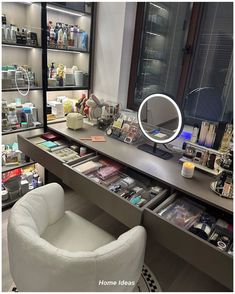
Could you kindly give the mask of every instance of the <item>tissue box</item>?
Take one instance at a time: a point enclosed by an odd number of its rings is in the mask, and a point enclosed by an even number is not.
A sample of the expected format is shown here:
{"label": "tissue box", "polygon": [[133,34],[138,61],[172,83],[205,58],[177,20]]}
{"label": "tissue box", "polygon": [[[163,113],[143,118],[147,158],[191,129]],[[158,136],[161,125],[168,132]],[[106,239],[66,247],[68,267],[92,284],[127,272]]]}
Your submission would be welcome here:
{"label": "tissue box", "polygon": [[83,127],[83,116],[79,113],[69,113],[66,118],[67,127],[71,129],[75,130],[79,129]]}

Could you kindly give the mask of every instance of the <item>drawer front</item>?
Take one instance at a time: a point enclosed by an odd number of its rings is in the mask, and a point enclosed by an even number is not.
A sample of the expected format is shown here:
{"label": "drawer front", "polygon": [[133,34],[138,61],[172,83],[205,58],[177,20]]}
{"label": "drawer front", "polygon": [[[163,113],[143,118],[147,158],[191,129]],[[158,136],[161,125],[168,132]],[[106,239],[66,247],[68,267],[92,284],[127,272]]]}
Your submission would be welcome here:
{"label": "drawer front", "polygon": [[70,167],[64,164],[63,171],[63,179],[64,183],[82,195],[108,213],[129,227],[133,227],[141,223],[142,209],[135,207],[126,200],[111,192],[101,185],[94,182],[88,178],[86,176],[75,171]]}
{"label": "drawer front", "polygon": [[18,139],[19,149],[25,154],[29,156],[35,161],[42,165],[43,166],[58,177],[62,178],[63,172],[63,162],[53,156],[49,153],[38,147],[34,144],[30,142],[30,139],[23,138],[22,136],[18,135]]}
{"label": "drawer front", "polygon": [[230,289],[233,287],[233,258],[217,249],[212,245],[189,232],[186,231],[170,223],[147,208],[143,214],[143,224],[147,231],[148,237],[152,239],[183,259],[222,284]]}

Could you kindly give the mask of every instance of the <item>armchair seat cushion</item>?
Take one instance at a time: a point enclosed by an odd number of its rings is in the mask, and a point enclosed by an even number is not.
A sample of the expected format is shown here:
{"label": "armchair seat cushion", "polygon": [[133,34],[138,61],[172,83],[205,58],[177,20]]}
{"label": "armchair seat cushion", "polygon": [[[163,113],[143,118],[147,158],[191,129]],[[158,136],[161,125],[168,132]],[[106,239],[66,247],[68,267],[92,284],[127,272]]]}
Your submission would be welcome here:
{"label": "armchair seat cushion", "polygon": [[70,211],[66,211],[63,217],[53,224],[47,227],[40,237],[46,240],[57,248],[66,250],[71,252],[86,251],[93,251],[115,240],[113,236],[108,233],[80,216]]}

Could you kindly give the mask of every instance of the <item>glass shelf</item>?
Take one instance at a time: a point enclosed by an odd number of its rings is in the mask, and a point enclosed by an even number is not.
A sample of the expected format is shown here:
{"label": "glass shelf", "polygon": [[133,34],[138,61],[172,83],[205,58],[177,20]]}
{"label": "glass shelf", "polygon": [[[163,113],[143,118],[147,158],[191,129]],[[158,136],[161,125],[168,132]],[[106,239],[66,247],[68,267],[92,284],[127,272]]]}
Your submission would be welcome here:
{"label": "glass shelf", "polygon": [[35,162],[31,160],[29,161],[31,162],[27,162],[15,165],[7,166],[2,166],[2,173],[5,173],[15,169],[21,168],[29,165],[35,164]]}
{"label": "glass shelf", "polygon": [[[6,88],[1,90],[3,91],[1,92],[11,92],[18,91],[18,89],[16,88]],[[30,86],[30,91],[38,90],[42,90],[42,88],[40,87],[33,87],[31,88]],[[18,88],[22,91],[26,91],[29,89],[26,87],[24,88]]]}
{"label": "glass shelf", "polygon": [[87,53],[88,55],[89,51],[76,49],[64,49],[60,48],[48,47],[47,49],[50,51],[56,51],[68,53],[78,53],[76,54],[83,53]]}
{"label": "glass shelf", "polygon": [[33,48],[38,49],[42,49],[42,47],[38,46],[28,45],[24,45],[13,43],[9,43],[3,42],[2,45],[4,47],[14,47],[24,49],[31,49]]}
{"label": "glass shelf", "polygon": [[11,134],[21,132],[32,130],[37,129],[43,128],[43,125],[42,124],[38,126],[36,126],[25,128],[21,128],[13,130],[6,131],[2,131],[2,136]]}

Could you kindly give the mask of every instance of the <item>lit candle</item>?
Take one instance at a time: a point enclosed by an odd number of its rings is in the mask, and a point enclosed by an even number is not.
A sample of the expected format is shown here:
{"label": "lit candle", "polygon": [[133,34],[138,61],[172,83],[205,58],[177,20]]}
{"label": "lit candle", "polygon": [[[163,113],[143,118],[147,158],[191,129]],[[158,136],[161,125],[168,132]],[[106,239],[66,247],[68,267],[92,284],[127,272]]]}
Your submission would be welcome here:
{"label": "lit candle", "polygon": [[189,162],[184,162],[182,167],[181,174],[183,177],[187,178],[191,178],[193,177],[195,165],[193,163]]}

